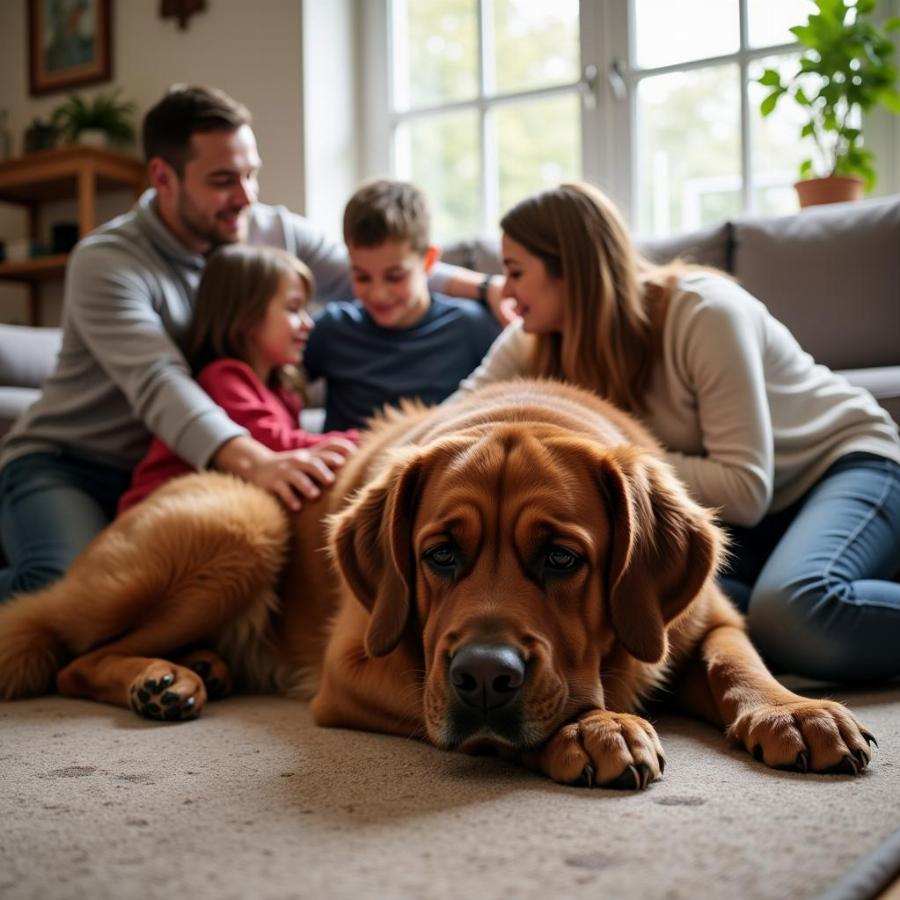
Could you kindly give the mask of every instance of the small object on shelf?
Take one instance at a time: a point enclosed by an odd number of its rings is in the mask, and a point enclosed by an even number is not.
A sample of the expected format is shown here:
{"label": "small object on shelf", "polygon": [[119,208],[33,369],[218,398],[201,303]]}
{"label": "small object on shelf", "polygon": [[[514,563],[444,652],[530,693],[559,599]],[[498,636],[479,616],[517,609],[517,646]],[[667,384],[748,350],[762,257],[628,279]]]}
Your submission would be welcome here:
{"label": "small object on shelf", "polygon": [[82,143],[92,146],[128,146],[133,144],[135,139],[134,118],[136,108],[133,102],[120,100],[120,88],[106,93],[99,93],[92,98],[86,99],[78,94],[72,94],[51,113],[51,122],[58,133],[66,143]]}
{"label": "small object on shelf", "polygon": [[26,154],[41,150],[51,149],[55,146],[57,134],[56,130],[51,123],[45,122],[38,118],[34,118],[30,126],[26,129],[24,137],[24,149]]}
{"label": "small object on shelf", "polygon": [[79,238],[79,233],[78,224],[73,222],[62,222],[51,225],[51,253],[56,254],[68,253],[75,245]]}
{"label": "small object on shelf", "polygon": [[8,113],[6,109],[0,110],[0,161],[4,160],[12,156],[12,136],[8,126]]}

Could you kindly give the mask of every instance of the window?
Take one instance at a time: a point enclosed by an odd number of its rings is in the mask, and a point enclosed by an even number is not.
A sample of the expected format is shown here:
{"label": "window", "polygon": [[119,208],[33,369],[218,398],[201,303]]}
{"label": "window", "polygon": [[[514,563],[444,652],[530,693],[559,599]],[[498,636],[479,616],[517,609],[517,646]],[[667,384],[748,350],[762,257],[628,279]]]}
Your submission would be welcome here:
{"label": "window", "polygon": [[525,195],[568,179],[584,178],[599,185],[618,202],[639,234],[660,236],[699,228],[744,210],[773,214],[796,210],[793,183],[805,148],[800,146],[796,110],[783,103],[764,121],[758,111],[765,90],[754,82],[764,68],[789,66],[798,49],[788,28],[803,21],[814,5],[809,0],[530,0],[371,0],[363,4],[370,62],[380,46],[381,70],[366,63],[367,172],[388,171],[421,184],[428,192],[435,212],[434,235],[440,241],[480,232],[494,233],[502,212]]}

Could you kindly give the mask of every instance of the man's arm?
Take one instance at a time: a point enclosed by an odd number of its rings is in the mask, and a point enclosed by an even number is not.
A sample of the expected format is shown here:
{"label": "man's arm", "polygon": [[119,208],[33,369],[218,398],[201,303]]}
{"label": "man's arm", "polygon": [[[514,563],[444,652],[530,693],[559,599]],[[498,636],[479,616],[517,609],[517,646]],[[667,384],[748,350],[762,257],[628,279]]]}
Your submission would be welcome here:
{"label": "man's arm", "polygon": [[186,301],[173,287],[171,295],[165,295],[167,273],[154,273],[112,241],[95,241],[82,246],[71,256],[66,281],[65,311],[68,327],[75,329],[99,367],[124,396],[134,416],[181,457],[198,469],[205,468],[216,449],[229,439],[244,434],[194,381],[182,354],[164,325],[162,311],[174,318],[191,315],[183,308]]}

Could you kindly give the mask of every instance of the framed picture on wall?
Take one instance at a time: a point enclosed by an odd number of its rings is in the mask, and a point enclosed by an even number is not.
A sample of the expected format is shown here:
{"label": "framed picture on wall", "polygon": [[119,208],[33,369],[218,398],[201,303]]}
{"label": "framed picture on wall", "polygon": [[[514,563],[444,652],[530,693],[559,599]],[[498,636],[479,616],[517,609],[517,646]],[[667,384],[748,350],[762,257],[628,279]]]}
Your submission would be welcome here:
{"label": "framed picture on wall", "polygon": [[111,80],[111,0],[26,0],[28,11],[30,95],[38,95]]}

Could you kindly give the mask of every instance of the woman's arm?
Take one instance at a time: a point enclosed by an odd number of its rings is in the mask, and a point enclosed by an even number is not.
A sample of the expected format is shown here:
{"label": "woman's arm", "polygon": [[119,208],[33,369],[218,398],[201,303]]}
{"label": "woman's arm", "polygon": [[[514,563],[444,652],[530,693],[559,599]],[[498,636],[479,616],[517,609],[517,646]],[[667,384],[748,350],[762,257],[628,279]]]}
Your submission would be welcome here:
{"label": "woman's arm", "polygon": [[669,452],[665,456],[699,502],[718,510],[724,522],[751,527],[767,513],[773,495],[774,455],[771,416],[768,403],[763,362],[764,340],[761,321],[748,306],[749,297],[738,286],[723,279],[707,279],[702,290],[710,294],[686,313],[670,309],[670,313],[684,317],[672,327],[675,345],[671,364],[692,393],[704,455]]}
{"label": "woman's arm", "polygon": [[522,329],[522,322],[518,320],[510,325],[496,338],[479,366],[466,378],[461,382],[456,392],[443,402],[450,402],[487,384],[527,375],[528,356],[531,351],[531,339]]}

